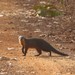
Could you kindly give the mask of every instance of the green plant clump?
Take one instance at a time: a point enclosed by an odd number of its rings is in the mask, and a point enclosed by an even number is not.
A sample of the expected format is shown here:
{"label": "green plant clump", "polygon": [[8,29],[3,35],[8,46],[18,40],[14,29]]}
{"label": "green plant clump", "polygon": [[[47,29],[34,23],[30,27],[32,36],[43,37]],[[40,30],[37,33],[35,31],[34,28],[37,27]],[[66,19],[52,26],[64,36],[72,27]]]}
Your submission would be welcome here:
{"label": "green plant clump", "polygon": [[39,16],[46,17],[53,17],[61,15],[61,12],[57,10],[57,8],[53,5],[36,5],[38,6],[34,6],[34,8]]}

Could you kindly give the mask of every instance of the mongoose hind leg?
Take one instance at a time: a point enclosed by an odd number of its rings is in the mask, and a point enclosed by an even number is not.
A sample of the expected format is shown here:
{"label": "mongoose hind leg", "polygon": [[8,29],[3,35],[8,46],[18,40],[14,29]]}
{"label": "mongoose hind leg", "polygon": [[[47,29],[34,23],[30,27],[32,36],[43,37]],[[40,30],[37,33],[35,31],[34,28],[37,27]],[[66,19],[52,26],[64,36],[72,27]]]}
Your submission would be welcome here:
{"label": "mongoose hind leg", "polygon": [[36,49],[39,54],[38,54],[34,56],[38,56],[42,54],[41,50],[40,49]]}

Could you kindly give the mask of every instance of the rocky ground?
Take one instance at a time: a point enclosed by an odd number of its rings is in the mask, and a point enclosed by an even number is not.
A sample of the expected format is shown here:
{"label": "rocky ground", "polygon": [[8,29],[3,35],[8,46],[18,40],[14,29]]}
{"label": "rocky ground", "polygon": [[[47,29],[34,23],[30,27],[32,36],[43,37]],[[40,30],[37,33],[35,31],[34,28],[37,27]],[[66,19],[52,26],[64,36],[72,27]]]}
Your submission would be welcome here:
{"label": "rocky ground", "polygon": [[[69,23],[70,19],[70,16],[64,16],[64,15],[57,17],[49,17],[51,18],[40,17],[36,16],[36,12],[33,10],[33,6],[37,4],[42,3],[41,0],[7,0],[0,0],[0,75],[75,75],[75,30],[73,26],[70,27],[68,23]],[[29,49],[29,50],[26,57],[24,57],[21,51],[21,47],[18,42],[18,37],[19,35],[23,35],[27,38],[28,38],[34,37],[41,38],[47,41],[54,47],[62,52],[69,54],[69,56],[67,57],[65,57],[52,53],[52,55],[50,58],[48,53],[43,52],[41,56],[37,57],[33,56],[37,53],[35,49]]]}

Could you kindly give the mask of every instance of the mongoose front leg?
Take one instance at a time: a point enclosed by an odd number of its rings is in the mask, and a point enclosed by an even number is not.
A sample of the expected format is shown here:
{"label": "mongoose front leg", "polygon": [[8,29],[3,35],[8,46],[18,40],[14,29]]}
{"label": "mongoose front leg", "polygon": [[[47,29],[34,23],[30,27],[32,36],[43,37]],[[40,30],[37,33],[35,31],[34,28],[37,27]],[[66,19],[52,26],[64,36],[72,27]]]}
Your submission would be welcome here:
{"label": "mongoose front leg", "polygon": [[23,50],[25,50],[23,45],[22,47],[22,52],[24,55],[25,51]]}
{"label": "mongoose front leg", "polygon": [[26,56],[28,48],[25,48],[24,56]]}

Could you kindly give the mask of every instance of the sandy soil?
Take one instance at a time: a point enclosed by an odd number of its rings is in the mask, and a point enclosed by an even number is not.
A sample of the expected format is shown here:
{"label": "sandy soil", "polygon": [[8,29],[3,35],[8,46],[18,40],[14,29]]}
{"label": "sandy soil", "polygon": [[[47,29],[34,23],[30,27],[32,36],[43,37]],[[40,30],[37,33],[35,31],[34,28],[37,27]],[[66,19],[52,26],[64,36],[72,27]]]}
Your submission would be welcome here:
{"label": "sandy soil", "polygon": [[[37,4],[41,1],[39,0],[38,2],[35,0],[4,0],[0,0],[0,75],[75,75],[75,42],[70,41],[73,39],[71,39],[65,40],[64,36],[68,37],[67,36],[69,33],[66,36],[66,33],[62,35],[62,30],[63,21],[59,21],[61,20],[59,17],[54,19],[55,18],[39,18],[35,16],[35,11],[32,9],[33,5]],[[33,56],[37,53],[35,49],[29,49],[29,50],[26,57],[24,57],[21,51],[21,47],[18,42],[18,37],[19,35],[23,35],[28,38],[35,37],[45,39],[47,41],[57,49],[61,51],[62,52],[69,54],[69,56],[67,57],[65,57],[52,53],[52,55],[50,58],[48,53],[43,52],[41,56],[37,57]],[[59,26],[55,27],[56,26],[54,25],[58,23],[58,25]],[[59,24],[61,24],[62,22],[62,25]],[[57,23],[56,22],[57,20]],[[62,41],[64,42],[61,42]],[[67,42],[68,41],[70,42]]]}

